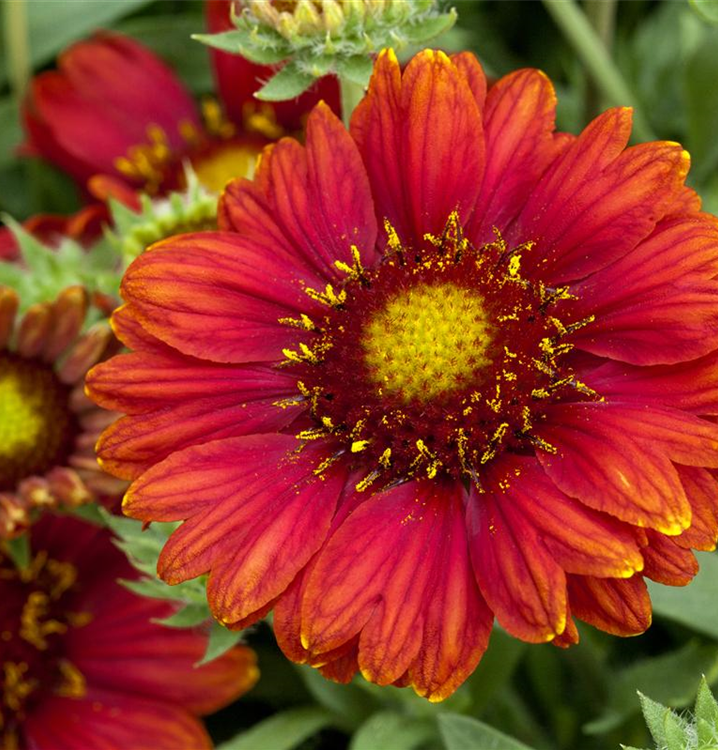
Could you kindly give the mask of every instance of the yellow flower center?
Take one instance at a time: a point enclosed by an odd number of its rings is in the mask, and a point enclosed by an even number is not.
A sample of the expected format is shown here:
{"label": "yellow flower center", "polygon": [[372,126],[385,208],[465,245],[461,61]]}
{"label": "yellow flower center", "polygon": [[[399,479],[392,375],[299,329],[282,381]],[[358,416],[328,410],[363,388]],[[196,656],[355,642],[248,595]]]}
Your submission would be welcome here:
{"label": "yellow flower center", "polygon": [[219,145],[212,148],[193,159],[192,166],[201,184],[206,188],[214,192],[219,193],[223,190],[228,182],[234,178],[243,177],[250,179],[253,177],[259,150],[245,144],[234,143],[230,141]]}
{"label": "yellow flower center", "polygon": [[38,362],[27,360],[8,354],[0,354],[0,491],[13,489],[18,482],[34,474],[41,473],[50,468],[69,450],[69,434],[73,420],[68,407],[69,390],[57,380],[51,368]]}
{"label": "yellow flower center", "polygon": [[464,388],[480,368],[490,364],[487,353],[492,337],[484,301],[478,293],[449,283],[422,284],[400,292],[390,299],[384,308],[372,316],[366,327],[362,342],[365,362],[371,377],[379,389],[408,403],[415,401],[426,402]]}

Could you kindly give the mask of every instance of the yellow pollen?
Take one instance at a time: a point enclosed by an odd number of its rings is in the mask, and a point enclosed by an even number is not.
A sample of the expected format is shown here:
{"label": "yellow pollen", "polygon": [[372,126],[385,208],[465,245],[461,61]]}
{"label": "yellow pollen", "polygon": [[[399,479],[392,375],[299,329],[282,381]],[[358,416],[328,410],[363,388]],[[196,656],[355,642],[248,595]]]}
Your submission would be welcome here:
{"label": "yellow pollen", "polygon": [[192,165],[197,177],[204,187],[214,192],[220,193],[229,181],[235,178],[244,177],[249,179],[253,177],[259,150],[230,141],[215,147],[193,159]]}
{"label": "yellow pollen", "polygon": [[369,320],[362,338],[365,363],[376,386],[408,403],[428,401],[463,388],[474,380],[478,371],[490,363],[487,353],[492,339],[489,320],[482,297],[474,291],[449,283],[437,284],[421,284],[400,292],[390,299],[386,306]]}

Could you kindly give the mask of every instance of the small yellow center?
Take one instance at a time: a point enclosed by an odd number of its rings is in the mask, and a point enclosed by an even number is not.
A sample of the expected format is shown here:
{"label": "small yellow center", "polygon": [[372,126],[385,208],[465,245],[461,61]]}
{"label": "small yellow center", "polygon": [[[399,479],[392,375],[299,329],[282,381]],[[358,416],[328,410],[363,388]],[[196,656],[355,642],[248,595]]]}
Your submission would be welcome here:
{"label": "small yellow center", "polygon": [[212,191],[218,193],[222,192],[229,181],[238,177],[253,178],[257,159],[260,151],[245,144],[237,144],[230,141],[214,147],[207,152],[193,159],[192,165],[197,177],[203,186]]}
{"label": "small yellow center", "polygon": [[42,413],[43,399],[41,393],[25,393],[17,373],[0,374],[0,457],[5,458],[30,449],[40,436],[46,425],[45,417]]}
{"label": "small yellow center", "polygon": [[26,361],[12,355],[0,354],[0,491],[14,488],[15,483],[27,477],[50,468],[65,450],[71,418],[67,403],[68,395],[67,390],[56,378],[50,367],[33,361]]}
{"label": "small yellow center", "polygon": [[492,337],[483,297],[475,292],[450,283],[440,284],[420,284],[396,294],[367,324],[362,339],[364,359],[371,377],[381,392],[396,396],[406,403],[429,401],[464,388],[475,379],[478,371],[491,363],[487,353]]}

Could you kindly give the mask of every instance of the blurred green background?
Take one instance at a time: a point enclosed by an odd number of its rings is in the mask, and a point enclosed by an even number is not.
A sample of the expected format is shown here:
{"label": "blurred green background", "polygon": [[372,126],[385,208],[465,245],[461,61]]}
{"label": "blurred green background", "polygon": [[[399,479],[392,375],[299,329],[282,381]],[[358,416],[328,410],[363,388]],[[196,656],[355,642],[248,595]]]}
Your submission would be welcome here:
{"label": "blurred green background", "polygon": [[[622,640],[582,627],[580,645],[565,652],[550,646],[526,646],[497,630],[477,673],[447,702],[433,706],[404,689],[378,688],[359,680],[347,687],[332,684],[310,669],[290,664],[278,651],[267,623],[252,629],[246,640],[258,651],[262,677],[257,687],[239,702],[209,719],[210,730],[224,750],[343,750],[405,750],[437,748],[457,750],[604,750],[624,744],[649,745],[636,690],[677,708],[691,705],[702,673],[714,684],[718,678],[718,556],[699,554],[702,569],[696,581],[685,590],[653,586],[655,623],[645,636]],[[491,77],[525,66],[540,67],[553,79],[559,94],[559,129],[577,132],[605,106],[634,104],[643,122],[636,139],[656,138],[680,141],[693,156],[690,184],[700,192],[707,210],[718,211],[718,28],[683,0],[589,0],[581,6],[567,0],[464,0],[456,3],[460,22],[438,45],[451,50],[475,50]],[[189,41],[189,35],[205,28],[201,0],[27,0],[28,38],[26,66],[34,73],[52,66],[62,48],[100,28],[112,28],[142,41],[167,61],[196,95],[211,93],[213,86],[206,47]],[[11,81],[24,61],[13,58],[10,4],[17,0],[2,0],[0,75],[0,210],[21,220],[39,212],[69,213],[81,204],[70,179],[41,161],[17,156],[21,137],[17,92]],[[575,12],[595,25],[607,62],[596,56],[572,19]],[[714,0],[698,0],[706,14],[716,11]]]}

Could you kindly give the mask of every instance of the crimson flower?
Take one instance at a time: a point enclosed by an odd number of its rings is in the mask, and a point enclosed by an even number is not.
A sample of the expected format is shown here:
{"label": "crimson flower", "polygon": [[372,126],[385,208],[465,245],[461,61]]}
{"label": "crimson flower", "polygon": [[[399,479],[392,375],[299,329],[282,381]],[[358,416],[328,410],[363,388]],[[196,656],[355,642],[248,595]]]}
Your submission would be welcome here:
{"label": "crimson flower", "polygon": [[402,71],[391,51],[380,54],[367,95],[353,115],[350,132],[320,103],[308,120],[306,147],[286,138],[264,153],[255,181],[233,181],[220,199],[219,232],[190,234],[160,242],[131,264],[122,284],[126,305],[113,316],[116,333],[132,351],[93,368],[88,381],[92,399],[127,415],[105,431],[98,448],[105,468],[134,482],[123,503],[126,514],[145,521],[185,521],[165,545],[157,570],[171,584],[209,572],[208,596],[216,618],[240,629],[275,606],[274,625],[280,645],[291,659],[312,664],[334,679],[347,681],[357,670],[374,683],[408,685],[433,701],[446,697],[473,671],[486,647],[494,617],[512,635],[530,642],[576,643],[575,617],[614,634],[642,633],[652,618],[645,576],[670,585],[687,584],[698,568],[690,548],[713,549],[718,531],[715,470],[718,459],[718,383],[718,221],[700,211],[697,196],[683,185],[690,159],[678,144],[660,141],[627,148],[631,110],[612,108],[576,136],[554,132],[555,95],[548,77],[536,70],[517,70],[486,90],[484,74],[473,55],[422,51]]}
{"label": "crimson flower", "polygon": [[117,350],[117,343],[105,320],[83,331],[91,307],[88,295],[82,287],[68,287],[53,302],[34,304],[22,316],[18,316],[19,296],[12,290],[0,285],[0,539],[17,536],[30,524],[34,511],[58,506],[73,507],[95,500],[116,504],[126,485],[101,470],[94,455],[94,445],[101,432],[114,418],[97,407],[84,395],[84,376],[91,367]]}
{"label": "crimson flower", "polygon": [[200,632],[166,627],[152,621],[172,615],[172,605],[139,597],[117,583],[117,578],[130,579],[137,575],[105,531],[73,518],[45,515],[32,530],[30,563],[20,570],[0,552],[2,691],[0,695],[0,744],[8,750],[85,750],[89,748],[132,748],[136,750],[169,750],[210,748],[212,744],[198,716],[215,711],[251,688],[258,676],[254,653],[246,647],[237,647],[220,658],[197,669],[193,665],[202,658],[208,637]]}
{"label": "crimson flower", "polygon": [[[239,175],[251,176],[258,153],[266,143],[301,125],[301,118],[322,96],[338,109],[338,88],[335,80],[322,81],[317,89],[295,101],[274,106],[252,99],[267,70],[227,53],[213,54],[222,106],[214,100],[205,100],[201,112],[180,80],[159,58],[138,42],[115,33],[104,33],[73,45],[60,56],[58,70],[41,73],[33,79],[22,111],[27,137],[23,152],[42,156],[73,177],[83,189],[90,182],[90,191],[101,200],[112,194],[132,206],[134,189],[153,194],[182,186],[183,161],[189,160],[201,181],[209,188],[220,191],[228,180]],[[212,31],[229,23],[230,0],[212,0],[207,3],[207,14]]]}

